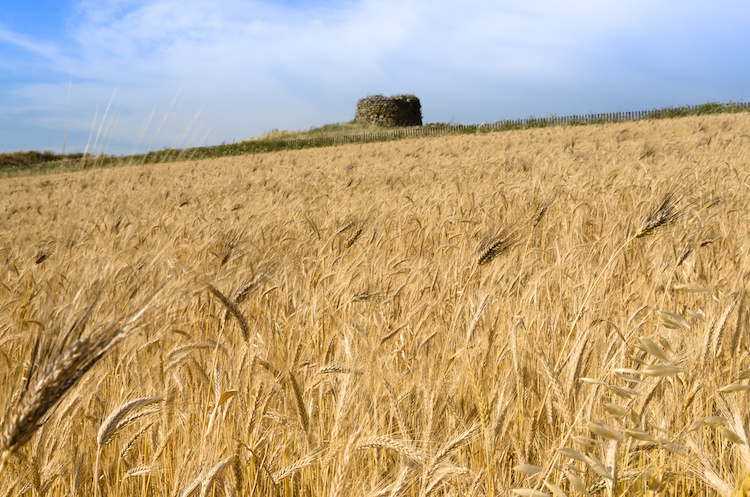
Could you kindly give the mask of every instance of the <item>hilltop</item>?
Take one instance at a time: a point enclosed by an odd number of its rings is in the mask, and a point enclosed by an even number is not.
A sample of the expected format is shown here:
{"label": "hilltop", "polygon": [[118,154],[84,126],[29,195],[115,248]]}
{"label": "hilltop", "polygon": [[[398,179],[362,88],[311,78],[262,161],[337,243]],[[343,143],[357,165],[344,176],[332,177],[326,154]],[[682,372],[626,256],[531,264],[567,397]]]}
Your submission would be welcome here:
{"label": "hilltop", "polygon": [[553,126],[574,126],[707,115],[728,114],[747,111],[750,107],[748,103],[725,103],[713,102],[694,106],[671,107],[644,111],[589,114],[584,115],[535,117],[523,119],[509,119],[488,123],[467,125],[436,123],[420,126],[404,127],[384,126],[353,121],[345,123],[329,124],[300,131],[273,130],[265,134],[234,143],[214,146],[174,149],[169,148],[140,155],[118,156],[74,154],[63,156],[47,152],[30,151],[0,154],[0,175],[6,176],[77,170],[137,164],[149,164],[273,152],[281,150],[313,148],[340,145],[346,143],[364,143],[430,136],[475,133],[486,133],[524,129],[545,128]]}

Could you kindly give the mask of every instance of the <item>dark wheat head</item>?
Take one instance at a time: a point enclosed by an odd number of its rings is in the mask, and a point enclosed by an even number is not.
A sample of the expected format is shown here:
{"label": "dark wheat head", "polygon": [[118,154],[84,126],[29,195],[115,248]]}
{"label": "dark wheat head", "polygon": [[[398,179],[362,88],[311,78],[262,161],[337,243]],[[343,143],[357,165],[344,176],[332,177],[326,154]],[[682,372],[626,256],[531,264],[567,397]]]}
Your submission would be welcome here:
{"label": "dark wheat head", "polygon": [[488,238],[482,243],[477,261],[477,265],[481,266],[487,264],[497,257],[511,248],[515,244],[517,237],[515,233],[507,229],[502,229],[493,236]]}

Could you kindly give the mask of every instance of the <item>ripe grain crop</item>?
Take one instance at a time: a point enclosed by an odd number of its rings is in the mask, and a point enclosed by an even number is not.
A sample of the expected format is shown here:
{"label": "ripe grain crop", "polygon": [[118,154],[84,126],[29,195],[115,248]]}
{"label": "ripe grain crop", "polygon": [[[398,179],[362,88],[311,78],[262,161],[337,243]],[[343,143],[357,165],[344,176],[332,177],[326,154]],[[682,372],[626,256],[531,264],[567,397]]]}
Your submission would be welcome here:
{"label": "ripe grain crop", "polygon": [[750,273],[750,115],[738,114],[430,138],[292,151],[194,162],[125,167],[0,180],[0,402],[2,413],[2,495],[305,496],[696,495],[738,495],[750,489],[750,384],[750,309],[746,290]]}

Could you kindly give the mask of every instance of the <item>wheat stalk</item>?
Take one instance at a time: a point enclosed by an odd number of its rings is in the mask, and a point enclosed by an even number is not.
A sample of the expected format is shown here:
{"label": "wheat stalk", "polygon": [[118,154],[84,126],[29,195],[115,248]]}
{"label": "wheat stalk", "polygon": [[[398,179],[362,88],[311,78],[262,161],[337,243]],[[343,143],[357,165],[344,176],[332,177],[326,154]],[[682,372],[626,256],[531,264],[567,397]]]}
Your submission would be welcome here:
{"label": "wheat stalk", "polygon": [[474,276],[481,267],[489,263],[514,246],[517,242],[518,236],[517,232],[507,228],[500,228],[494,235],[486,237],[480,244],[478,255],[472,270],[466,280],[459,293],[459,300],[455,307],[448,335],[452,336],[455,330],[459,314],[462,308],[465,295],[467,289]]}
{"label": "wheat stalk", "polygon": [[[579,320],[593,293],[609,267],[621,252],[633,242],[640,238],[654,234],[658,230],[676,222],[685,210],[678,207],[679,196],[670,192],[665,195],[660,203],[644,219],[635,233],[621,244],[610,257],[608,261],[599,273],[597,277],[589,288],[570,327],[559,353],[558,358],[553,369],[556,371],[562,362],[567,361],[568,357],[565,353],[567,346]],[[557,455],[549,466],[542,484],[539,489],[548,478]],[[550,387],[545,389],[544,403],[549,395]],[[565,437],[562,443],[566,443],[571,429]]]}

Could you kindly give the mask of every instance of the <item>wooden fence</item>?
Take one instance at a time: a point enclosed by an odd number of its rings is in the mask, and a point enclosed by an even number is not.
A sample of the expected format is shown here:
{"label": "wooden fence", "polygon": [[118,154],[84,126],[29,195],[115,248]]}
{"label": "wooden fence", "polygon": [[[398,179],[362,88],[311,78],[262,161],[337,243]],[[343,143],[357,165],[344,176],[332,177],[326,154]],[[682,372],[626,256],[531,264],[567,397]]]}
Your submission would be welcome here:
{"label": "wooden fence", "polygon": [[500,130],[526,129],[562,125],[576,125],[631,121],[643,119],[655,119],[680,116],[700,112],[702,108],[707,109],[705,113],[719,113],[724,111],[735,112],[750,109],[750,102],[742,103],[716,104],[708,104],[642,111],[636,111],[574,115],[570,116],[552,116],[540,118],[533,118],[504,120],[476,125],[429,125],[381,131],[376,133],[297,139],[281,140],[286,148],[301,148],[354,143],[385,141],[414,137],[453,135],[454,134]]}

